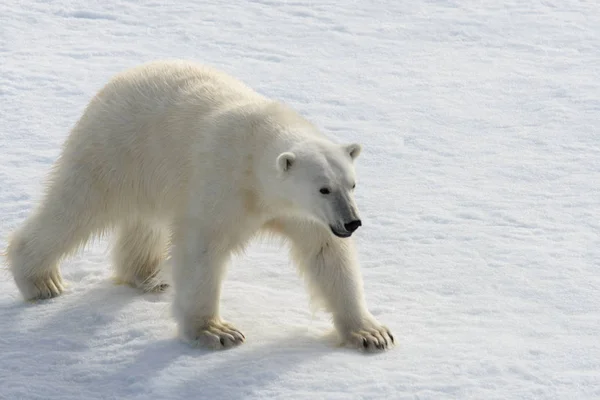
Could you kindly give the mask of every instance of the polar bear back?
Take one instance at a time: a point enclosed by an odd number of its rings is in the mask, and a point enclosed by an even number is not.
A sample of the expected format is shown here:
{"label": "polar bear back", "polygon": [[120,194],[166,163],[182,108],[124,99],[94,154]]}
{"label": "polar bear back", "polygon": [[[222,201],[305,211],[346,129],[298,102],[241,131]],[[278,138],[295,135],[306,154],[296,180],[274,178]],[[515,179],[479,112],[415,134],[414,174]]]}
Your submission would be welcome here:
{"label": "polar bear back", "polygon": [[[145,206],[152,215],[161,210],[174,210],[181,205],[182,194],[189,192],[189,183],[196,178],[199,169],[217,167],[225,159],[230,172],[237,173],[244,167],[236,164],[253,148],[243,136],[222,123],[235,124],[236,120],[247,118],[244,109],[262,107],[272,102],[231,76],[210,67],[186,61],[160,61],[146,64],[118,74],[96,94],[75,126],[66,142],[59,164],[60,169],[78,171],[80,175],[85,174],[107,201],[117,202],[121,212],[127,213],[134,209],[143,212]],[[240,178],[236,176],[226,177],[234,185]],[[253,141],[252,145],[263,145]]]}

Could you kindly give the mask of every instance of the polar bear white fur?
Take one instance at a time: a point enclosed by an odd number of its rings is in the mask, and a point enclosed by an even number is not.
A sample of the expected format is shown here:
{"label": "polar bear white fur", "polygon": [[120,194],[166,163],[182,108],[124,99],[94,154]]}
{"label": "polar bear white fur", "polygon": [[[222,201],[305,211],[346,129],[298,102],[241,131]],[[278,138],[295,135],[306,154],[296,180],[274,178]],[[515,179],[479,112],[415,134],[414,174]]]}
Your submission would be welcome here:
{"label": "polar bear white fur", "polygon": [[354,246],[349,236],[361,224],[353,197],[355,181],[353,162],[362,149],[358,144],[338,145],[327,139],[318,129],[289,107],[262,96],[226,74],[206,66],[183,61],[163,61],[146,64],[118,74],[94,97],[67,139],[62,152],[51,173],[49,185],[41,205],[12,236],[7,251],[8,264],[18,287],[26,299],[44,299],[60,295],[64,289],[59,267],[60,259],[81,247],[92,235],[117,228],[117,239],[113,254],[117,280],[148,290],[161,290],[165,286],[156,278],[170,247],[174,290],[173,312],[184,340],[210,348],[229,348],[246,340],[240,331],[222,319],[219,312],[220,289],[228,259],[257,233],[274,233],[285,238],[291,247],[291,255],[307,282],[311,293],[332,314],[335,327],[346,345],[372,351],[391,347],[394,337],[367,311]]}

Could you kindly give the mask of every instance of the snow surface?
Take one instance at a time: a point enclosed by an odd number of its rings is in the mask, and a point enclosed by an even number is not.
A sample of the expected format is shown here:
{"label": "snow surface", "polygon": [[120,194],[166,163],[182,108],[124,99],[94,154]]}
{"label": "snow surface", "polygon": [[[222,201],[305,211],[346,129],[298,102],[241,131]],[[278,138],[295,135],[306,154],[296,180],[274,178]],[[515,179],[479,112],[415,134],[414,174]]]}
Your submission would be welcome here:
{"label": "snow surface", "polygon": [[284,250],[270,243],[257,243],[232,263],[222,298],[224,316],[245,332],[248,343],[231,351],[211,352],[189,348],[175,339],[175,325],[170,315],[170,293],[149,296],[111,283],[107,242],[99,241],[62,265],[69,288],[64,296],[38,304],[24,303],[7,272],[0,281],[0,399],[451,399],[600,399],[600,9],[596,2],[568,0],[526,1],[285,1],[263,0],[243,2],[41,1],[2,0],[0,10],[0,249],[5,247],[7,234],[23,220],[40,198],[45,176],[69,130],[95,92],[117,71],[157,58],[185,58],[209,63],[234,74],[264,94],[287,101],[339,141],[360,141],[365,147],[358,163],[357,197],[365,225],[356,233],[369,306],[375,316],[391,328],[400,345],[386,353],[370,356],[335,347],[327,314],[310,314],[307,295]]}

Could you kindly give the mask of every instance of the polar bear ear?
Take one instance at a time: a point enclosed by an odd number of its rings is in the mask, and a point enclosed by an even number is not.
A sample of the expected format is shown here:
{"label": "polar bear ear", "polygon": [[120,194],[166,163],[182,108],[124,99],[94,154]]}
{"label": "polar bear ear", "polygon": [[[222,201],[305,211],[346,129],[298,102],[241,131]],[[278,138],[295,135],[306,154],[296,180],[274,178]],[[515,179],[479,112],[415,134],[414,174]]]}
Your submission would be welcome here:
{"label": "polar bear ear", "polygon": [[289,170],[293,164],[296,158],[295,154],[290,152],[285,152],[281,154],[280,154],[277,159],[277,168],[280,172],[284,172]]}
{"label": "polar bear ear", "polygon": [[353,143],[353,144],[346,145],[345,148],[346,151],[350,156],[353,160],[357,158],[361,152],[362,151],[362,147],[361,145],[357,143]]}

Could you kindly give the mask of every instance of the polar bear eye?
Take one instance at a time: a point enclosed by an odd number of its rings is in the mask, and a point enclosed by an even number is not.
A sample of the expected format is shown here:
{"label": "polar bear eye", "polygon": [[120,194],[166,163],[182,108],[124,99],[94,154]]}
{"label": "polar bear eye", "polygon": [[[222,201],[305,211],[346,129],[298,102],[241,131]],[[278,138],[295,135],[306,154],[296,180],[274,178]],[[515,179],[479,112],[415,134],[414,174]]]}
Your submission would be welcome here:
{"label": "polar bear eye", "polygon": [[354,183],[352,187],[352,189],[355,189],[356,185],[356,183]]}
{"label": "polar bear eye", "polygon": [[328,188],[325,187],[320,189],[320,193],[326,195],[331,193],[329,188]]}

